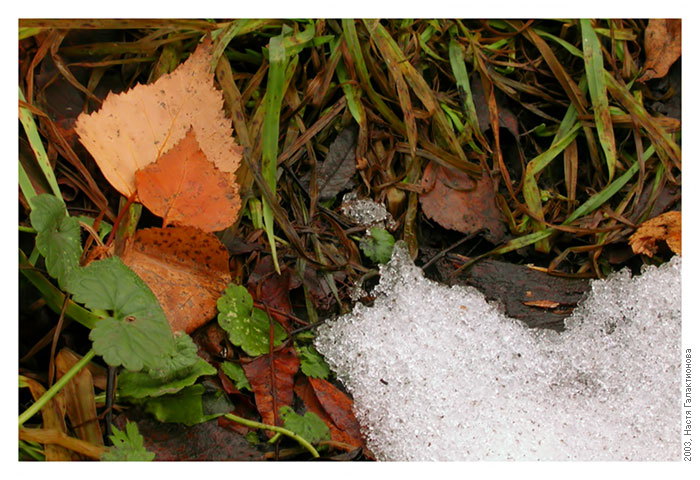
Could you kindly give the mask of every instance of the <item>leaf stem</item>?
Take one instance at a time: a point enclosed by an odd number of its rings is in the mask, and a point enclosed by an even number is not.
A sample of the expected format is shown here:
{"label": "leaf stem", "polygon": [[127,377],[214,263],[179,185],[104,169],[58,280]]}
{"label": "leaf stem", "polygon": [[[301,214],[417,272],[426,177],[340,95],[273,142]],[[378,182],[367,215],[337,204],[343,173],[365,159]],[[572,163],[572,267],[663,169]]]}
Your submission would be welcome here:
{"label": "leaf stem", "polygon": [[257,428],[264,429],[285,435],[295,440],[310,452],[314,458],[319,458],[320,456],[317,451],[309,442],[299,435],[287,429],[258,422],[257,422],[240,417],[230,413],[223,416],[226,418],[240,424],[253,428]]}
{"label": "leaf stem", "polygon": [[95,355],[95,351],[91,348],[80,361],[79,361],[69,370],[48,390],[32,405],[19,416],[19,426],[22,426],[25,421],[29,419],[37,413],[84,367],[90,362]]}

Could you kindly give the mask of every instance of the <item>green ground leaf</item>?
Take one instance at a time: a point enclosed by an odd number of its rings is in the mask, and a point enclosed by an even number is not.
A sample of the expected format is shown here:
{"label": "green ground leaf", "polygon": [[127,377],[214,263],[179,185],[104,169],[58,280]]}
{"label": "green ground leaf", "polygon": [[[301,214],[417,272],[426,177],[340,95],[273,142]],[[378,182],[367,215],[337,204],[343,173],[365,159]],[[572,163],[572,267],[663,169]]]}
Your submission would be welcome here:
{"label": "green ground leaf", "polygon": [[280,416],[284,422],[284,427],[299,435],[312,444],[317,444],[323,440],[330,440],[330,431],[327,425],[315,413],[308,411],[302,416],[296,413],[288,406],[284,406],[280,408]]}
{"label": "green ground leaf", "polygon": [[147,451],[143,444],[143,437],[138,431],[137,423],[127,421],[124,432],[116,429],[113,430],[114,434],[109,436],[113,444],[101,457],[101,461],[152,461],[155,457],[155,453]]}
{"label": "green ground leaf", "polygon": [[186,388],[173,395],[165,395],[153,398],[147,398],[140,401],[145,411],[153,415],[159,422],[174,423],[180,423],[190,426],[211,420],[234,409],[220,394],[206,392],[205,386],[198,384]]}
{"label": "green ground leaf", "polygon": [[118,383],[118,389],[120,396],[134,398],[156,397],[168,394],[173,394],[178,392],[186,387],[193,385],[199,376],[208,375],[216,375],[216,369],[204,360],[200,358],[197,362],[175,378],[165,380],[155,377],[144,371],[138,372],[123,371],[119,374]]}
{"label": "green ground leaf", "polygon": [[391,234],[385,229],[378,227],[372,227],[370,230],[370,237],[367,237],[361,240],[359,246],[363,252],[368,258],[377,263],[387,263],[391,258],[395,240]]}
{"label": "green ground leaf", "polygon": [[[230,285],[216,304],[219,311],[218,320],[219,324],[229,335],[230,341],[235,345],[241,347],[249,356],[258,356],[269,352],[269,331],[270,320],[265,312],[257,308],[253,308],[253,299],[243,286],[237,285]],[[278,346],[288,335],[278,322],[273,320],[274,336],[274,345]]]}
{"label": "green ground leaf", "polygon": [[162,308],[151,291],[139,277],[116,257],[93,262],[88,266],[74,270],[66,281],[68,291],[73,294],[74,300],[85,305],[88,309],[97,309],[111,312],[111,317],[99,321],[90,334],[94,349],[111,366],[122,366],[132,371],[139,371],[146,367],[153,369],[169,369],[164,364],[168,358],[176,355],[176,346],[174,338]]}
{"label": "green ground leaf", "polygon": [[301,368],[302,372],[309,377],[326,379],[330,373],[330,369],[329,367],[323,358],[316,350],[313,346],[309,345],[310,346],[294,346],[297,352],[300,360]]}
{"label": "green ground leaf", "polygon": [[79,267],[79,263],[82,252],[80,241],[80,228],[78,219],[68,216],[66,208],[62,200],[50,194],[43,194],[34,198],[30,218],[33,228],[37,231],[36,244],[38,250],[44,256],[47,270],[50,275],[58,280],[59,286],[65,289],[65,282],[68,274]]}
{"label": "green ground leaf", "polygon": [[166,355],[158,365],[150,368],[148,374],[163,381],[168,381],[176,378],[180,378],[184,375],[188,374],[191,368],[201,360],[197,353],[197,347],[189,335],[180,332],[175,335],[175,347],[172,352]]}
{"label": "green ground leaf", "polygon": [[241,365],[236,363],[226,361],[221,364],[221,367],[225,374],[233,381],[235,386],[238,390],[242,390],[246,389],[252,392],[252,389],[248,381],[244,371]]}

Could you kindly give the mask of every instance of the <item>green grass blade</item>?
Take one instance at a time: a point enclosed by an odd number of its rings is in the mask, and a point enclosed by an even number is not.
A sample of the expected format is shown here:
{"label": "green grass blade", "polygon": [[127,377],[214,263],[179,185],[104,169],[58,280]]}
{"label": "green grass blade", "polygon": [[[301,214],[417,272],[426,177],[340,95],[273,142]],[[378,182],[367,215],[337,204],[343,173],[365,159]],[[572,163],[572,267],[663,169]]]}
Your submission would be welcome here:
{"label": "green grass blade", "polygon": [[[288,59],[283,42],[283,36],[279,35],[270,39],[269,48],[269,57],[270,65],[265,100],[265,115],[262,130],[262,175],[272,192],[276,192],[276,181],[277,159],[279,136],[279,124],[282,100],[284,93],[284,78]],[[275,270],[280,274],[280,270],[276,252],[276,246],[274,236],[274,216],[272,210],[263,196],[263,218],[266,232],[270,245]]]}
{"label": "green grass blade", "polygon": [[477,116],[465,63],[463,51],[461,45],[452,37],[449,44],[449,59],[456,82],[462,101],[463,109],[466,113],[467,126],[468,130],[468,139],[474,134],[483,146],[487,144],[480,130]]}
{"label": "green grass blade", "polygon": [[[528,163],[525,174],[523,178],[523,194],[527,205],[530,211],[539,218],[543,218],[544,214],[541,198],[541,193],[537,184],[537,174],[551,163],[578,135],[581,125],[580,123],[576,123],[560,140],[556,142],[548,149],[536,157]],[[548,253],[550,249],[550,244],[548,239],[543,239],[536,244],[536,250],[543,252]],[[535,230],[545,230],[546,226],[542,223],[533,218]]]}
{"label": "green grass blade", "polygon": [[580,23],[583,42],[584,61],[591,99],[593,106],[596,126],[599,140],[605,156],[609,177],[608,183],[611,182],[615,174],[615,166],[617,159],[616,145],[611,116],[609,109],[605,79],[605,73],[600,42],[592,26],[590,19],[581,19]]}
{"label": "green grass blade", "polygon": [[399,66],[409,86],[425,107],[433,116],[439,130],[446,141],[450,145],[452,150],[465,165],[470,165],[480,172],[480,167],[473,165],[467,160],[466,155],[458,141],[449,121],[435,99],[434,93],[421,74],[413,67],[397,44],[386,29],[377,20],[371,21],[363,20],[367,29],[370,33],[374,42],[387,61],[391,60]]}
{"label": "green grass blade", "polygon": [[33,200],[37,195],[36,191],[33,186],[20,160],[19,165],[19,184],[22,192],[25,198],[31,207]]}
{"label": "green grass blade", "polygon": [[[27,108],[19,107],[19,118],[22,124],[32,149],[39,165],[52,190],[54,195],[63,201],[62,195],[58,186],[57,181],[45,150],[42,143],[36,124],[32,115]],[[20,101],[26,101],[20,88],[18,86],[19,94]]]}

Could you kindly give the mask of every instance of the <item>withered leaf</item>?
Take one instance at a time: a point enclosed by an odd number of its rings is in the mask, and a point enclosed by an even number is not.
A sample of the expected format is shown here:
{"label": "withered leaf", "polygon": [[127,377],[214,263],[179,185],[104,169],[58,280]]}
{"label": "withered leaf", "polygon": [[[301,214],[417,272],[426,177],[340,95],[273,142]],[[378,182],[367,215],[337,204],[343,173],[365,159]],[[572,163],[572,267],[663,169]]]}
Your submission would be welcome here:
{"label": "withered leaf", "polygon": [[670,211],[648,220],[640,225],[634,234],[629,237],[629,243],[635,254],[644,254],[651,257],[657,250],[657,243],[663,239],[672,251],[681,256],[682,232],[682,216],[680,211]]}
{"label": "withered leaf", "polygon": [[423,193],[420,197],[422,209],[426,216],[446,228],[470,235],[483,232],[483,237],[493,243],[498,243],[504,238],[506,231],[500,212],[496,205],[494,188],[491,179],[484,173],[479,181],[474,180],[464,173],[446,169],[431,162],[425,169],[421,185]]}
{"label": "withered leaf", "polygon": [[307,377],[300,376],[294,386],[294,391],[303,402],[308,410],[318,415],[329,427],[331,434],[331,439],[335,441],[358,447],[364,446],[364,442],[359,432],[359,428],[351,428],[351,433],[340,429],[326,411],[319,401],[314,390]]}
{"label": "withered leaf", "polygon": [[680,56],[682,48],[681,35],[681,19],[650,19],[647,27],[645,31],[644,46],[646,58],[643,68],[643,72],[638,81],[643,82],[650,79],[661,78],[666,76],[670,68]]}
{"label": "withered leaf", "polygon": [[355,152],[355,148],[357,137],[357,130],[353,125],[344,129],[335,139],[331,144],[327,155],[319,168],[318,175],[318,192],[320,200],[327,200],[333,198],[344,189],[356,171]]}
{"label": "withered leaf", "polygon": [[358,446],[362,444],[362,438],[359,424],[352,411],[353,403],[349,397],[329,382],[320,378],[309,377],[309,381],[319,402],[331,418],[336,426],[356,441],[350,444]]}
{"label": "withered leaf", "polygon": [[163,218],[165,225],[172,224],[193,226],[209,232],[221,230],[233,224],[240,209],[240,199],[234,173],[221,171],[207,159],[196,139],[192,128],[181,141],[155,162],[136,172],[136,186],[139,200],[153,213]]}
{"label": "withered leaf", "polygon": [[191,332],[215,316],[217,300],[231,280],[228,264],[228,252],[215,235],[190,227],[176,227],[143,229],[136,232],[133,242],[127,247],[122,255],[122,261],[132,269],[151,289],[163,308],[173,332],[182,331]]}
{"label": "withered leaf", "polygon": [[223,108],[223,94],[215,88],[209,65],[212,52],[212,41],[207,37],[187,60],[171,73],[161,77],[154,83],[147,85],[138,85],[126,92],[118,95],[110,93],[104,101],[100,110],[91,114],[82,114],[78,117],[75,128],[82,143],[95,159],[107,180],[123,195],[129,196],[136,191],[135,172],[154,162],[185,137],[188,130],[192,127],[206,157],[223,172],[235,172],[240,162],[242,149],[232,138],[231,120],[226,118]]}
{"label": "withered leaf", "polygon": [[[95,445],[104,446],[102,432],[98,419],[95,403],[93,376],[89,368],[82,368],[65,386],[62,391],[65,401],[67,414],[76,433],[79,438]],[[59,379],[82,358],[68,348],[64,348],[56,355],[56,369],[57,379]]]}
{"label": "withered leaf", "polygon": [[[272,372],[269,354],[258,357],[250,363],[243,364],[244,372],[253,390],[256,405],[264,423],[271,425],[275,425],[275,416],[273,408]],[[289,346],[274,353],[275,402],[278,411],[282,405],[292,406],[294,377],[300,366],[293,347]]]}

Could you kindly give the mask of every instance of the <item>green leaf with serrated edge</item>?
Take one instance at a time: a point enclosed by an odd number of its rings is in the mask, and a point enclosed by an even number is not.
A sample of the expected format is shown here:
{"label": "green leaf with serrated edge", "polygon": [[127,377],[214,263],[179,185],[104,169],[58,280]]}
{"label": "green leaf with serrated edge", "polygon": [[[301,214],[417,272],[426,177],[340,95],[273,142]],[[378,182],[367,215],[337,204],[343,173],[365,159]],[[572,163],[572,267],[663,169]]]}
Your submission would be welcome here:
{"label": "green leaf with serrated edge", "polygon": [[64,203],[55,196],[48,194],[43,194],[34,198],[30,218],[33,228],[37,231],[36,246],[40,253],[44,256],[47,270],[52,277],[57,279],[60,287],[65,289],[65,281],[69,273],[78,268],[82,250],[80,242],[80,230],[79,221],[75,218],[68,216]]}
{"label": "green leaf with serrated edge", "polygon": [[372,227],[370,230],[370,236],[361,240],[359,245],[363,252],[368,258],[377,263],[386,263],[390,260],[395,240],[391,234],[383,228],[377,227]]}
{"label": "green leaf with serrated edge", "polygon": [[240,391],[246,389],[252,392],[252,389],[246,377],[243,369],[241,365],[236,363],[226,361],[221,364],[222,371],[233,381],[236,388]]}
{"label": "green leaf with serrated edge", "polygon": [[197,347],[190,336],[181,332],[179,332],[174,335],[175,341],[175,349],[169,354],[164,357],[162,362],[158,366],[149,368],[148,374],[163,381],[181,377],[187,373],[200,359],[197,353]]}
{"label": "green leaf with serrated edge", "polygon": [[177,376],[166,381],[162,379],[152,376],[145,371],[137,372],[122,371],[119,375],[118,380],[118,392],[121,397],[137,398],[152,397],[156,397],[167,394],[174,394],[181,390],[194,384],[198,377],[205,375],[216,375],[216,369],[200,357],[195,364],[191,366],[184,372]]}
{"label": "green leaf with serrated edge", "polygon": [[280,417],[283,419],[284,427],[301,436],[309,442],[313,444],[317,444],[323,440],[330,440],[330,431],[328,426],[315,413],[308,411],[302,416],[293,411],[289,406],[284,406],[280,408]]}
{"label": "green leaf with serrated edge", "polygon": [[299,346],[295,345],[295,350],[297,351],[301,366],[302,372],[309,377],[326,379],[330,372],[330,368],[322,357],[313,346]]}
{"label": "green leaf with serrated edge", "polygon": [[85,304],[86,308],[110,311],[112,316],[98,322],[89,335],[95,350],[111,366],[122,366],[132,371],[140,371],[145,367],[162,370],[167,359],[176,355],[176,344],[165,315],[155,296],[142,280],[117,257],[112,257],[93,262],[89,266],[73,270],[67,280],[67,290],[73,295],[74,301]]}
{"label": "green leaf with serrated edge", "polygon": [[[257,308],[252,307],[253,299],[244,287],[237,285],[230,285],[216,304],[219,311],[218,320],[219,324],[229,335],[230,341],[235,345],[241,347],[249,356],[258,356],[269,352],[269,331],[270,320],[265,312]],[[274,338],[274,346],[278,346],[287,336],[286,332],[279,323],[273,320]]]}
{"label": "green leaf with serrated edge", "polygon": [[203,409],[203,395],[205,395],[205,387],[199,384],[184,388],[184,389],[173,395],[165,395],[157,397],[141,399],[135,402],[141,404],[145,411],[151,414],[160,422],[173,423],[180,423],[190,426],[210,420],[224,414],[218,413],[206,415]]}
{"label": "green leaf with serrated edge", "polygon": [[102,455],[101,460],[106,461],[152,461],[155,457],[155,453],[147,451],[143,444],[143,437],[138,431],[137,423],[127,421],[124,432],[113,428],[113,434],[109,437],[112,441],[113,445]]}

